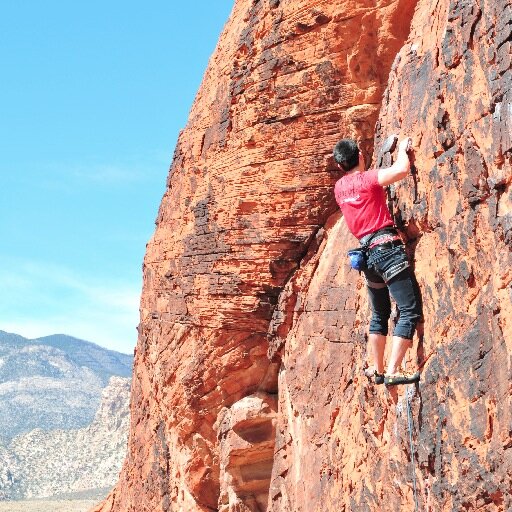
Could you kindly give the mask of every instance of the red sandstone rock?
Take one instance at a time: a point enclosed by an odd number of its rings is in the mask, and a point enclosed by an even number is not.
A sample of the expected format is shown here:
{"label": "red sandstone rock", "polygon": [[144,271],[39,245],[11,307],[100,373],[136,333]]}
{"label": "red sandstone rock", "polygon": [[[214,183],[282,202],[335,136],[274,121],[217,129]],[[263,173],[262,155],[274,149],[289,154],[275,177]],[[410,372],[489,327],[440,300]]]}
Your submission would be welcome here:
{"label": "red sandstone rock", "polygon": [[220,412],[216,426],[220,447],[220,485],[219,512],[228,512],[232,510],[257,510],[266,509],[274,454],[275,428],[277,412],[277,396],[260,392],[256,394],[246,397]]}
{"label": "red sandstone rock", "polygon": [[[294,320],[284,343],[283,367],[279,380],[280,411],[293,410],[293,414],[280,414],[269,511],[357,510],[414,510],[413,471],[417,482],[419,510],[510,510],[512,506],[512,481],[510,385],[511,367],[511,244],[512,84],[507,48],[503,57],[502,42],[511,36],[511,19],[510,3],[492,2],[480,7],[468,2],[438,2],[433,12],[427,2],[419,2],[408,41],[393,64],[376,131],[376,164],[390,164],[389,155],[378,155],[388,134],[411,135],[415,141],[415,175],[393,189],[395,219],[407,236],[424,302],[424,335],[413,352],[423,366],[421,385],[410,397],[415,449],[414,465],[410,463],[405,388],[394,394],[368,386],[361,374],[364,349],[360,327],[367,313],[358,307],[365,302],[364,295],[333,301],[329,297],[350,285],[350,276],[333,277],[347,247],[337,241],[347,238],[342,219],[328,238],[312,279],[295,300],[308,306],[294,309]],[[333,304],[343,326],[356,337],[323,334],[321,327],[331,325],[321,302]],[[314,463],[307,471],[297,471],[304,459]],[[322,404],[322,413],[311,405],[313,388],[315,405]],[[315,357],[307,352],[315,345]],[[343,345],[333,345],[340,337]],[[300,425],[301,436],[294,435]]]}
{"label": "red sandstone rock", "polygon": [[[416,476],[420,510],[507,510],[512,508],[511,493],[511,258],[511,134],[510,3],[494,0],[481,5],[460,0],[377,2],[238,0],[211,61],[177,148],[153,236],[145,257],[141,320],[132,388],[132,422],[128,456],[118,484],[99,511],[260,511],[269,484],[268,511],[308,512],[413,510],[412,470]],[[396,219],[407,235],[424,301],[424,336],[412,355],[424,365],[420,388],[409,396],[416,453],[410,464],[405,388],[392,393],[369,384],[363,373],[368,312],[362,279],[347,267],[345,253],[355,243],[337,212],[331,188],[338,176],[329,158],[333,144],[342,136],[355,136],[370,155],[375,134],[375,164],[389,164],[393,155],[379,155],[385,137],[394,132],[414,137],[416,175],[392,190]],[[271,395],[278,396],[279,411],[275,419]],[[257,437],[239,436],[241,424]]]}

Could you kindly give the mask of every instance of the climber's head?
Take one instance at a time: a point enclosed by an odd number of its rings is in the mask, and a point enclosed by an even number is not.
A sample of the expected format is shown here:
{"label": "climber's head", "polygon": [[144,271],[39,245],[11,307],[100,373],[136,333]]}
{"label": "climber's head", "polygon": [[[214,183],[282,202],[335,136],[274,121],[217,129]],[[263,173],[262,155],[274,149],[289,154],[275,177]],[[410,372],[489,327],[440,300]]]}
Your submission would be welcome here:
{"label": "climber's head", "polygon": [[343,172],[348,172],[357,167],[362,156],[356,141],[352,139],[347,138],[339,141],[334,148],[333,152],[334,160]]}

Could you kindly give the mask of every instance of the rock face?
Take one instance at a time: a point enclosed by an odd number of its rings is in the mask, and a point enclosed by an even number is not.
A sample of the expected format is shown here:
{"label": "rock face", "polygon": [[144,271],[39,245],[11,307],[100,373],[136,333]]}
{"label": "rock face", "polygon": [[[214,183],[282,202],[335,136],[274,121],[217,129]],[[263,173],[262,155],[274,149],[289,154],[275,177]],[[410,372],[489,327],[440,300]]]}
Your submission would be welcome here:
{"label": "rock face", "polygon": [[229,512],[237,507],[242,509],[265,510],[268,500],[271,471],[273,463],[275,439],[276,434],[275,427],[277,416],[277,401],[276,396],[260,392],[243,398],[220,413],[216,429],[219,433],[220,470],[221,476],[220,502],[219,512]]}
{"label": "rock face", "polygon": [[[237,0],[191,111],[189,122],[179,139],[154,234],[146,252],[139,335],[133,380],[132,421],[128,456],[118,485],[99,511],[379,511],[419,510],[509,510],[512,506],[511,328],[512,142],[511,6],[507,0],[493,0],[480,4],[458,0],[384,2]],[[338,176],[330,158],[332,147],[341,136],[357,137],[376,165],[389,165],[394,153],[381,153],[385,138],[394,132],[412,136],[415,142],[415,174],[390,191],[395,220],[404,233],[422,293],[425,320],[408,364],[422,367],[420,387],[388,391],[370,384],[363,374],[368,313],[363,280],[347,266],[345,252],[355,244],[335,206],[332,188]]]}
{"label": "rock face", "polygon": [[129,418],[130,380],[125,378],[112,377],[102,393],[100,406],[92,423],[83,429],[45,431],[38,429],[18,436],[5,448],[0,448],[0,499],[15,499],[42,498],[66,495],[73,496],[95,495],[104,496],[117,480],[126,452]]}

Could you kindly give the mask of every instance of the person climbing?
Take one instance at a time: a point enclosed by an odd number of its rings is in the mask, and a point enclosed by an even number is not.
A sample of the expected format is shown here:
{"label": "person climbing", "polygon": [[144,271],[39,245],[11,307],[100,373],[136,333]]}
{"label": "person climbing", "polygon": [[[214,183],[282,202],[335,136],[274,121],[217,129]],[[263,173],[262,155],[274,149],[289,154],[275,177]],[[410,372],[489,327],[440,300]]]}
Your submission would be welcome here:
{"label": "person climbing", "polygon": [[[365,276],[372,315],[369,327],[368,347],[373,359],[374,366],[371,372],[376,384],[396,385],[419,382],[419,372],[411,373],[405,371],[400,366],[408,348],[412,347],[412,338],[421,315],[421,310],[415,287],[414,277],[403,244],[386,203],[384,187],[403,179],[408,175],[410,169],[409,152],[412,142],[410,138],[406,138],[400,142],[396,161],[388,168],[367,170],[364,157],[355,141],[351,139],[342,139],[335,146],[333,152],[334,160],[343,174],[334,187],[335,198],[344,216],[346,224],[353,235],[358,239],[366,257],[366,266],[363,270]],[[391,351],[386,372],[384,374],[384,353],[391,309],[390,294],[396,303],[399,311],[399,318],[394,329]]]}

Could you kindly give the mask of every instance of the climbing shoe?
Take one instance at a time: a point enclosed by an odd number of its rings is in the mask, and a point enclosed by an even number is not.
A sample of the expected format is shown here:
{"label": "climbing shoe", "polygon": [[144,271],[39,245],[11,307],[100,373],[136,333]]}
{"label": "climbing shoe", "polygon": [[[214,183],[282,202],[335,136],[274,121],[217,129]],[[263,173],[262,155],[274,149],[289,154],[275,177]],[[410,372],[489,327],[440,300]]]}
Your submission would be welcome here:
{"label": "climbing shoe", "polygon": [[406,371],[399,368],[397,372],[393,374],[384,374],[384,384],[387,386],[406,384],[410,384],[418,382],[420,379],[420,372],[411,373]]}
{"label": "climbing shoe", "polygon": [[368,368],[367,367],[364,371],[365,375],[369,378],[373,378],[376,385],[380,385],[384,383],[384,374],[380,374],[372,367]]}
{"label": "climbing shoe", "polygon": [[375,384],[378,385],[384,384],[384,380],[385,380],[384,374],[380,374],[376,372],[375,370],[374,375]]}

